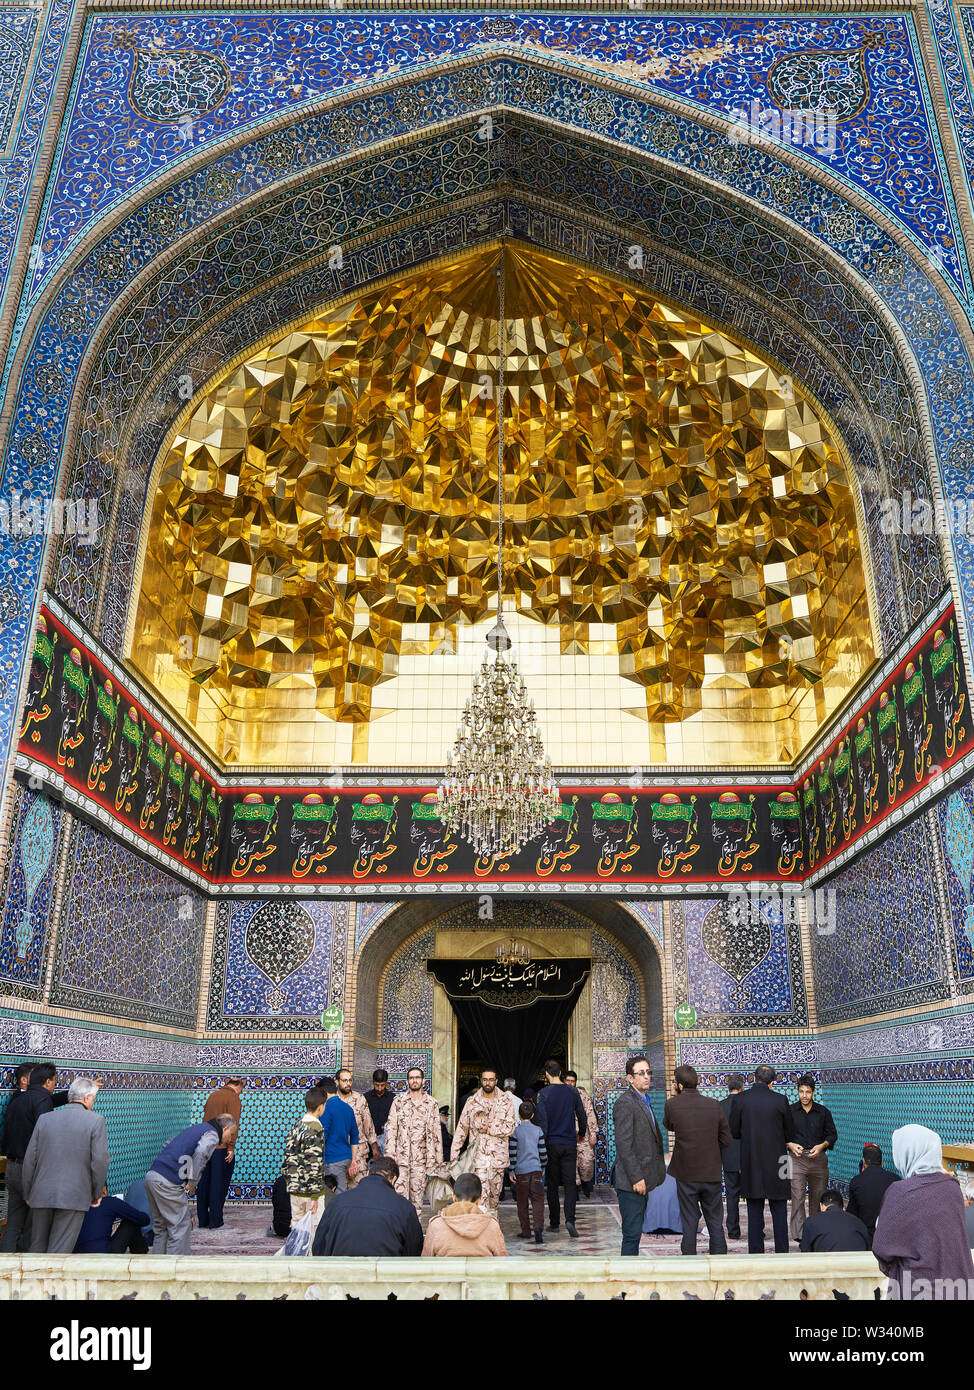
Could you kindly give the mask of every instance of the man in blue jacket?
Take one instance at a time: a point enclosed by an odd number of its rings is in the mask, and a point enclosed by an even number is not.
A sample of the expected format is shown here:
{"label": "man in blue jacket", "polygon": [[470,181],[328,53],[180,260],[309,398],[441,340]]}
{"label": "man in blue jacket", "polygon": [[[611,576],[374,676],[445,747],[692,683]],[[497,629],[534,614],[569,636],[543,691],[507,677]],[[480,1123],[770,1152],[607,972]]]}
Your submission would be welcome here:
{"label": "man in blue jacket", "polygon": [[185,1255],[190,1253],[191,1231],[191,1211],[190,1202],[203,1169],[217,1148],[226,1148],[232,1145],[237,1131],[235,1122],[229,1114],[184,1129],[166,1145],[146,1175],[145,1188],[152,1218],[154,1235],[153,1254]]}
{"label": "man in blue jacket", "polygon": [[564,1204],[566,1228],[571,1238],[578,1238],[575,1222],[577,1195],[575,1180],[577,1161],[577,1141],[586,1134],[587,1119],[583,1103],[576,1089],[564,1083],[561,1064],[552,1059],[545,1063],[547,1085],[540,1094],[534,1121],[544,1133],[548,1157],[546,1181],[549,1210],[549,1230],[558,1231],[560,1223],[558,1184],[563,1183],[565,1191]]}
{"label": "man in blue jacket", "polygon": [[76,1254],[99,1253],[118,1253],[146,1254],[148,1247],[142,1229],[150,1220],[149,1213],[132,1206],[122,1198],[108,1195],[106,1185],[100,1199],[91,1206],[85,1216],[74,1249]]}
{"label": "man in blue jacket", "polygon": [[317,1084],[329,1097],[320,1121],[324,1132],[324,1174],[335,1176],[339,1192],[346,1192],[348,1175],[354,1177],[357,1170],[353,1151],[359,1140],[359,1131],[354,1110],[338,1096],[335,1080],[323,1077]]}

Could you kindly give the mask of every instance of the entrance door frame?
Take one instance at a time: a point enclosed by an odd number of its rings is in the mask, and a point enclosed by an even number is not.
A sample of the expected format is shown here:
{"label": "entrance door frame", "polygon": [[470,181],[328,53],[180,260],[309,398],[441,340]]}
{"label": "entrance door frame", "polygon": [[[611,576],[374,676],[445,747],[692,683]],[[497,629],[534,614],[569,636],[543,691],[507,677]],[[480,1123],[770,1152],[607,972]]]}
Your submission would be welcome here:
{"label": "entrance door frame", "polygon": [[[434,980],[433,991],[433,1040],[432,1091],[436,1096],[449,1095],[451,1128],[456,1122],[455,1104],[458,1058],[458,1027],[457,1018],[445,990]],[[456,960],[493,959],[498,946],[510,941],[510,932],[502,929],[439,929],[435,928],[435,958]],[[594,1060],[592,1043],[591,978],[589,974],[568,1024],[570,1054],[578,1076],[578,1083],[591,1093]],[[530,947],[533,959],[591,957],[591,927],[580,927],[567,930],[547,930],[542,933],[518,932],[517,939]]]}

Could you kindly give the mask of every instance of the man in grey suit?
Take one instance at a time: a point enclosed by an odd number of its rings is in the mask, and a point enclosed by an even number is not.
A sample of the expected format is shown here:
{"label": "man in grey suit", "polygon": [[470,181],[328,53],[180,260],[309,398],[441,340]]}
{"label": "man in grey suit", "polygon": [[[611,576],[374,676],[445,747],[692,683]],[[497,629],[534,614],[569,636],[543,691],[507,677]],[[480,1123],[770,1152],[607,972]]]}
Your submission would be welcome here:
{"label": "man in grey suit", "polygon": [[77,1077],[68,1090],[68,1105],[43,1115],[37,1121],[23,1162],[23,1189],[31,1210],[31,1236],[30,1253],[72,1253],[84,1218],[92,1204],[101,1198],[108,1174],[109,1158],[105,1118],[91,1111],[100,1085],[91,1079]]}
{"label": "man in grey suit", "polygon": [[627,1089],[616,1099],[613,1109],[613,1124],[616,1153],[614,1183],[619,1204],[622,1227],[621,1255],[637,1255],[649,1191],[662,1183],[666,1175],[662,1136],[648,1099],[652,1078],[651,1066],[644,1055],[628,1058],[626,1065]]}

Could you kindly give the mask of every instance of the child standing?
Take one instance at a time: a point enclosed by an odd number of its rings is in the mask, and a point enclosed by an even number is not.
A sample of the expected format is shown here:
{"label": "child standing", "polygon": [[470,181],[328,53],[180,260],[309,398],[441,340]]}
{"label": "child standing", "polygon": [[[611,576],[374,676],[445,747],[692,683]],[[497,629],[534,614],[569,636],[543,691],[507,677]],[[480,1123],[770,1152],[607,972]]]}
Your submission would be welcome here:
{"label": "child standing", "polygon": [[518,1239],[531,1239],[531,1226],[529,1222],[529,1203],[535,1244],[543,1244],[544,1197],[542,1175],[547,1162],[547,1155],[544,1134],[541,1128],[533,1122],[536,1106],[526,1101],[519,1106],[520,1121],[509,1138],[509,1164],[512,1182],[515,1188],[517,1207],[521,1228]]}
{"label": "child standing", "polygon": [[[286,1139],[282,1171],[291,1203],[291,1219],[295,1224],[320,1201],[325,1187],[324,1160],[324,1132],[320,1117],[324,1110],[327,1098],[323,1091],[315,1087],[308,1091],[305,1096],[306,1114],[294,1124]],[[316,1214],[320,1217],[325,1205],[321,1203]]]}

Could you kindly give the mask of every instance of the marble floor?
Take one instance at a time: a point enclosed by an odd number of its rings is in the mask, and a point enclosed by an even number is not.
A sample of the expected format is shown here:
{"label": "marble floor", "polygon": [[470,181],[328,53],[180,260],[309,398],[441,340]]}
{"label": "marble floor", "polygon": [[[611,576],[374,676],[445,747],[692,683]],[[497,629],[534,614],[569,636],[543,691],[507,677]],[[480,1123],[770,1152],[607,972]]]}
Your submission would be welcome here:
{"label": "marble floor", "polygon": [[[517,1239],[519,1225],[515,1205],[510,1201],[500,1204],[499,1218],[509,1255],[537,1257],[552,1254],[558,1257],[619,1255],[620,1251],[620,1226],[617,1203],[611,1189],[599,1189],[594,1198],[579,1200],[576,1219],[579,1239],[570,1238],[563,1225],[557,1233],[545,1232],[544,1246]],[[273,1255],[281,1246],[280,1238],[265,1235],[272,1215],[269,1204],[228,1205],[225,1210],[226,1225],[215,1231],[193,1229],[191,1254],[196,1255]],[[680,1255],[680,1235],[643,1235],[639,1253],[647,1256]],[[747,1254],[746,1236],[742,1240],[728,1241],[729,1253]],[[708,1248],[706,1230],[698,1238],[698,1253],[706,1255]],[[766,1249],[773,1251],[769,1221],[766,1231]],[[421,1220],[425,1230],[429,1219],[428,1209]]]}

